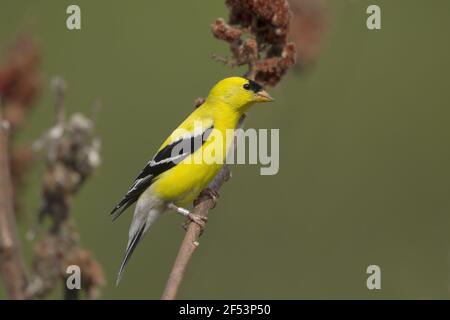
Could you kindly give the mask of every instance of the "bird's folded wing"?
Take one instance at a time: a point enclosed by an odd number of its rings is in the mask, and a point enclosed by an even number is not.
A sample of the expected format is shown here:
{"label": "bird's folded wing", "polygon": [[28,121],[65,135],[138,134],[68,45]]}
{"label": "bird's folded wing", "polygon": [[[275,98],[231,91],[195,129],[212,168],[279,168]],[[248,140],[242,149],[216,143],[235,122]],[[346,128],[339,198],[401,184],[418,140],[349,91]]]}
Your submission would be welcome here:
{"label": "bird's folded wing", "polygon": [[155,156],[147,164],[136,178],[126,194],[116,207],[112,210],[111,214],[114,221],[124,211],[137,200],[142,193],[150,186],[155,178],[162,173],[172,168],[188,156],[192,154],[202,146],[211,133],[214,127],[212,119],[205,119],[207,120],[184,122],[179,128],[175,130],[163,144]]}

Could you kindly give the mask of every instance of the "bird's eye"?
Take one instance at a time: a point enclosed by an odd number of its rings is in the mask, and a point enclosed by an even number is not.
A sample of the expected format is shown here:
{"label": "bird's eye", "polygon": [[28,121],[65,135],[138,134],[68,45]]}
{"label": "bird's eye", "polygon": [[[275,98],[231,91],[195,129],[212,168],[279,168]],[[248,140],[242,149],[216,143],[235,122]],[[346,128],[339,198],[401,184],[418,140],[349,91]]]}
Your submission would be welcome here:
{"label": "bird's eye", "polygon": [[243,88],[246,90],[250,90],[250,85],[251,84],[247,83],[243,85]]}

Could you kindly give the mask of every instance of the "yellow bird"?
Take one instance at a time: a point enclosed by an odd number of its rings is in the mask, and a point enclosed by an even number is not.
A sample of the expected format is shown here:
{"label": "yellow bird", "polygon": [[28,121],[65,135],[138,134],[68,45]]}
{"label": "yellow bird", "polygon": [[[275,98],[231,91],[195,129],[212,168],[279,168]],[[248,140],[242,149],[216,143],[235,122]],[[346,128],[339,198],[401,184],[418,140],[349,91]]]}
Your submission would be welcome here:
{"label": "yellow bird", "polygon": [[114,220],[131,205],[137,201],[132,222],[129,231],[129,238],[125,253],[118,273],[117,284],[120,280],[125,267],[137,245],[149,228],[162,213],[168,210],[174,210],[202,226],[204,222],[203,218],[193,214],[185,207],[193,202],[200,192],[206,188],[221,168],[226,158],[227,150],[234,139],[226,139],[229,132],[233,133],[242,115],[256,102],[269,102],[274,100],[257,82],[241,77],[230,77],[220,81],[212,88],[205,102],[193,112],[187,118],[163,143],[154,157],[147,164],[134,181],[124,197],[112,211],[111,215]]}

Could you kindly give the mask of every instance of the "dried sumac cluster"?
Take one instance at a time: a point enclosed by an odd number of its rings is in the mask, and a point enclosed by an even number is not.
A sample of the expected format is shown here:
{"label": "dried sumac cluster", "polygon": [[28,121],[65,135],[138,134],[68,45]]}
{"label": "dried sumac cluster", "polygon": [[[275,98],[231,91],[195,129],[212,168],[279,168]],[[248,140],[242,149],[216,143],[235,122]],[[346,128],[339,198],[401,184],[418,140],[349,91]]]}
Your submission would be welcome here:
{"label": "dried sumac cluster", "polygon": [[325,4],[322,0],[289,0],[291,10],[293,14],[292,16],[290,28],[290,36],[296,47],[298,59],[297,63],[298,67],[302,70],[311,66],[314,66],[319,56],[322,47],[322,43],[325,35],[328,23],[328,16]]}
{"label": "dried sumac cluster", "polygon": [[291,14],[287,0],[225,0],[230,12],[228,24],[221,17],[212,24],[212,31],[215,37],[229,43],[233,57],[228,60],[221,58],[220,60],[232,66],[249,65],[248,77],[254,79],[261,84],[275,86],[286,72],[290,68],[296,63],[296,52],[294,43],[289,41],[289,29]]}
{"label": "dried sumac cluster", "polygon": [[[67,273],[68,266],[78,266],[81,271],[81,287],[85,293],[88,299],[93,299],[98,298],[101,290],[105,285],[105,276],[101,267],[94,257],[91,251],[80,247],[79,242],[79,236],[71,224],[65,224],[61,234],[48,234],[40,241],[35,246],[32,267],[32,275],[29,285],[27,289],[26,296],[31,299],[43,298],[52,292],[62,278],[66,284],[67,277],[71,275]],[[79,290],[65,290],[66,299],[75,299],[79,296],[71,297],[67,296],[68,292],[76,295],[80,294]]]}
{"label": "dried sumac cluster", "polygon": [[34,41],[28,36],[22,36],[12,48],[3,63],[0,64],[0,98],[2,99],[3,111],[3,118],[8,121],[13,131],[24,122],[28,113],[33,105],[33,101],[36,95],[40,85],[38,70],[40,56],[38,47]]}

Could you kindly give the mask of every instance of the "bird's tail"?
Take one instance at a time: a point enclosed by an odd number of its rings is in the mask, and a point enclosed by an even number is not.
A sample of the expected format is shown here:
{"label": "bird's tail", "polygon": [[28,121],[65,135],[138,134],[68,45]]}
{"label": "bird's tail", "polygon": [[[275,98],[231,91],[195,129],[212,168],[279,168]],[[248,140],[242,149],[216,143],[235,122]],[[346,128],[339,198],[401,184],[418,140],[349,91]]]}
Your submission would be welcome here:
{"label": "bird's tail", "polygon": [[131,257],[131,256],[137,245],[140,241],[144,233],[145,228],[145,224],[143,224],[140,228],[137,233],[136,233],[130,238],[129,239],[124,257],[123,257],[118,274],[116,282],[116,286],[118,286],[124,271],[126,265]]}
{"label": "bird's tail", "polygon": [[125,254],[122,260],[118,274],[116,282],[117,287],[123,275],[123,272],[130,258],[136,247],[147,231],[149,227],[153,224],[162,213],[160,210],[152,209],[149,211],[142,208],[147,206],[140,206],[139,203],[136,207],[132,222],[130,227],[129,234],[129,238]]}

